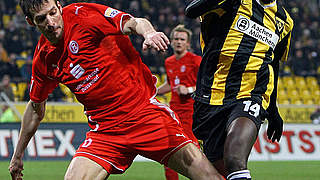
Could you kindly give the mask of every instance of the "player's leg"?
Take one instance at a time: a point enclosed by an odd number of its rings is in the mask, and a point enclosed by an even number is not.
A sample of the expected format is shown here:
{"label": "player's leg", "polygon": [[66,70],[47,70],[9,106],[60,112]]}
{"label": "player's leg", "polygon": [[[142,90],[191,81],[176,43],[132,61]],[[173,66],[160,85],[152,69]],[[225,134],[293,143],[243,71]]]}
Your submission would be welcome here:
{"label": "player's leg", "polygon": [[190,179],[205,180],[209,179],[212,180],[223,180],[223,178],[211,164],[205,156],[194,144],[190,143],[183,147],[175,153],[170,157],[168,163],[168,167],[169,167],[182,174],[190,178]]}
{"label": "player's leg", "polygon": [[86,138],[82,144],[78,148],[69,166],[64,179],[70,180],[68,179],[77,180],[88,179],[101,180],[105,179],[111,174],[121,174],[125,172],[129,167],[132,163],[137,154],[135,152],[131,152],[128,148],[128,143],[126,138],[126,134],[127,130],[126,127],[130,126],[126,122],[122,122],[122,123],[109,129],[109,131],[99,132],[94,131],[90,131],[86,133]]}
{"label": "player's leg", "polygon": [[178,180],[179,178],[178,173],[166,166],[164,166],[166,180]]}
{"label": "player's leg", "polygon": [[212,163],[215,168],[216,168],[219,173],[225,177],[227,177],[228,173],[225,167],[223,158],[222,158],[218,160],[216,160]]}
{"label": "player's leg", "polygon": [[187,113],[186,113],[181,116],[180,117],[180,113],[179,116],[182,124],[183,130],[187,136],[191,139],[193,144],[195,145],[200,149],[201,149],[199,144],[198,140],[193,133],[192,128],[193,119],[192,116],[193,114],[189,112]]}
{"label": "player's leg", "polygon": [[92,180],[102,180],[107,179],[109,175],[105,169],[95,162],[85,157],[77,157],[73,158],[68,168],[64,178],[66,180],[76,180],[74,179],[81,180],[89,179]]}
{"label": "player's leg", "polygon": [[143,109],[140,113],[135,115],[135,119],[140,119],[139,123],[135,123],[134,130],[131,131],[129,139],[131,143],[131,147],[134,148],[134,151],[143,156],[149,158],[167,166],[179,173],[191,179],[202,180],[223,180],[222,176],[218,173],[205,156],[192,142],[188,136],[186,136],[179,120],[174,112],[170,108],[154,99],[151,103]]}
{"label": "player's leg", "polygon": [[219,173],[225,177],[227,177],[228,174],[225,168],[223,160],[224,143],[225,141],[226,133],[225,128],[226,130],[227,120],[228,114],[230,113],[229,108],[222,106],[214,106],[195,101],[194,105],[193,124],[193,129],[194,135],[198,138],[202,140],[202,145],[204,153],[208,159]]}
{"label": "player's leg", "polygon": [[261,125],[266,113],[262,106],[251,99],[244,99],[246,100],[236,102],[231,111],[228,122],[226,139],[224,145],[224,163],[228,174],[227,178],[231,180],[242,179],[252,179],[249,171],[247,168],[248,157],[255,142]]}
{"label": "player's leg", "polygon": [[246,117],[239,117],[231,123],[227,130],[227,137],[225,142],[224,157],[225,166],[229,174],[227,178],[231,180],[240,179],[251,179],[250,173],[247,169],[247,164],[248,158],[257,136],[258,130],[254,122],[250,119]]}

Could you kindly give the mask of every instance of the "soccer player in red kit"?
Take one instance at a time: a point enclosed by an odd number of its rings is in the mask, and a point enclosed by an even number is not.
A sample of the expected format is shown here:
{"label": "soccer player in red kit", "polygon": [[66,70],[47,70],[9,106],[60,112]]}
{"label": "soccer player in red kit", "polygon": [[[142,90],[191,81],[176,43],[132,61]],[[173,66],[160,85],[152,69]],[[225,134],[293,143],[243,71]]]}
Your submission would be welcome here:
{"label": "soccer player in red kit", "polygon": [[[172,94],[170,102],[170,108],[177,114],[180,119],[183,129],[186,134],[198,148],[200,148],[197,139],[194,135],[192,131],[192,127],[193,105],[194,101],[191,96],[195,89],[198,69],[200,65],[201,61],[201,57],[187,51],[189,50],[192,33],[191,31],[187,29],[182,25],[177,25],[172,31],[170,35],[171,43],[174,53],[175,54],[169,57],[165,60],[165,67],[167,75],[167,81],[159,87],[158,92],[159,95],[164,94],[171,91]],[[167,180],[175,180],[179,179],[177,173],[171,169],[165,166],[165,174]]]}
{"label": "soccer player in red kit", "polygon": [[169,41],[163,33],[155,31],[150,22],[143,18],[135,18],[130,15],[107,6],[89,3],[80,3],[72,4],[63,8],[57,0],[21,0],[20,5],[23,10],[29,24],[36,27],[42,33],[34,54],[32,77],[30,91],[30,100],[27,105],[23,118],[18,142],[10,163],[9,170],[13,180],[22,179],[23,162],[22,161],[23,153],[30,139],[35,133],[44,116],[46,100],[50,92],[60,83],[65,84],[75,94],[77,98],[84,106],[91,130],[86,134],[86,138],[76,152],[66,172],[65,179],[106,179],[111,174],[122,173],[127,169],[138,154],[166,165],[192,179],[220,179],[221,177],[206,158],[183,132],[179,120],[170,108],[160,103],[155,99],[156,89],[154,85],[156,81],[148,69],[142,62],[138,53],[132,45],[127,35],[132,33],[144,36],[143,49],[154,48],[160,51],[166,50]]}

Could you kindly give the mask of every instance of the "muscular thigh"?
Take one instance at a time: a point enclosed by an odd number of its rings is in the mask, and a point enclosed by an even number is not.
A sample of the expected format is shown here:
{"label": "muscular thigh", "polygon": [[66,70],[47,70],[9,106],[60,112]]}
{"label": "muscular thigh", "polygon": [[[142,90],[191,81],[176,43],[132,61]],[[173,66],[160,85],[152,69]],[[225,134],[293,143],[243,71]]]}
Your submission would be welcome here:
{"label": "muscular thigh", "polygon": [[106,179],[109,175],[105,169],[101,166],[88,158],[84,157],[76,157],[74,158],[73,158],[68,168],[65,176],[65,180],[75,180],[73,179],[82,180],[88,179],[93,180],[102,180]]}
{"label": "muscular thigh", "polygon": [[199,104],[195,107],[194,122],[194,131],[204,143],[204,152],[208,158],[211,162],[215,162],[223,157],[224,148],[227,135],[227,129],[232,122],[236,119],[240,117],[244,117],[252,121],[256,126],[258,130],[265,116],[265,112],[259,104],[252,100],[246,99],[236,101],[227,105],[219,106],[212,106],[204,104]]}

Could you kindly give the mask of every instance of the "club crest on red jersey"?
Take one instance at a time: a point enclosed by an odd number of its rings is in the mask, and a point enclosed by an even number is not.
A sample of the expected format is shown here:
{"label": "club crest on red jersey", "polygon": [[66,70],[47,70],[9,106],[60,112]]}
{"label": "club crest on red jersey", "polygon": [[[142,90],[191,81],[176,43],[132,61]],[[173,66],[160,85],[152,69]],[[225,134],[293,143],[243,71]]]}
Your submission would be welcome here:
{"label": "club crest on red jersey", "polygon": [[74,54],[78,53],[79,49],[79,46],[77,42],[73,40],[69,43],[69,50],[70,50],[72,54]]}
{"label": "club crest on red jersey", "polygon": [[186,66],[184,65],[182,65],[180,69],[181,72],[185,72],[186,70]]}

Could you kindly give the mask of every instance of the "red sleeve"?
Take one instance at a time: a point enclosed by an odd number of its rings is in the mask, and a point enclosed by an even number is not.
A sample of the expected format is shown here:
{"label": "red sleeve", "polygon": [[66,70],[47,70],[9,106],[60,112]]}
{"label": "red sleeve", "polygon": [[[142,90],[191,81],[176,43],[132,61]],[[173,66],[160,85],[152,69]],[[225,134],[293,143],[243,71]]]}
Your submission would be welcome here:
{"label": "red sleeve", "polygon": [[34,102],[39,103],[45,101],[48,97],[49,94],[58,86],[58,82],[54,80],[49,79],[45,74],[46,70],[46,68],[45,64],[42,64],[39,58],[40,58],[41,51],[37,49],[35,52],[35,57],[33,61],[32,74],[30,88],[30,99]]}
{"label": "red sleeve", "polygon": [[31,79],[30,92],[30,99],[34,102],[39,103],[45,101],[48,97],[48,96],[58,85],[58,83],[54,81],[46,80],[43,79],[39,77],[32,75]]}
{"label": "red sleeve", "polygon": [[86,4],[87,10],[85,21],[82,23],[88,23],[90,27],[91,26],[92,30],[96,32],[105,36],[109,34],[123,34],[123,26],[124,22],[132,17],[131,15],[115,9],[104,5],[98,4],[88,3],[90,4]]}

